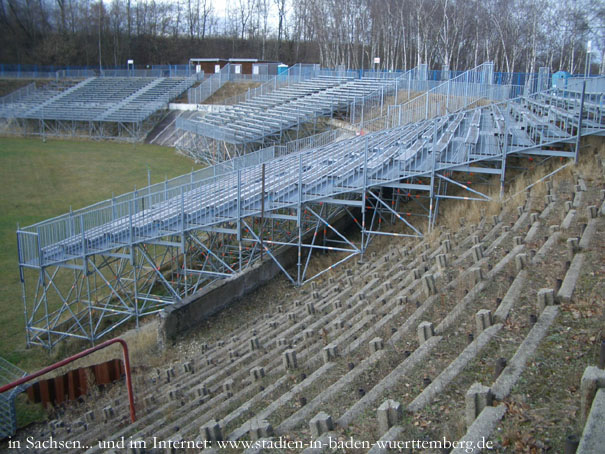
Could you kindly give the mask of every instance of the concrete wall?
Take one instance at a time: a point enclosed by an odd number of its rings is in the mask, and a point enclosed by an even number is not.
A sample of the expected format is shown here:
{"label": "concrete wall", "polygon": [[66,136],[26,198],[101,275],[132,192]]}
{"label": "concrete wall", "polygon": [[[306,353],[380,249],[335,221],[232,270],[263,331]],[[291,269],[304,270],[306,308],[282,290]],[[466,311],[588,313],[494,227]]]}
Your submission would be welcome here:
{"label": "concrete wall", "polygon": [[[282,272],[277,265],[269,256],[265,255],[263,263],[258,262],[241,274],[228,279],[218,281],[197,293],[186,298],[182,302],[166,308],[159,314],[160,320],[158,328],[158,339],[161,344],[180,336],[210,317],[236,302],[242,297],[268,282]],[[285,247],[278,250],[274,254],[278,259],[281,265],[286,269],[297,262],[297,247]],[[348,215],[344,214],[331,224],[341,232],[354,225]]]}
{"label": "concrete wall", "polygon": [[[159,336],[160,341],[165,341],[173,339],[229,306],[247,294],[274,278],[277,274],[282,272],[274,261],[269,257],[265,255],[263,262],[257,262],[252,267],[241,274],[228,279],[217,281],[201,291],[184,299],[182,302],[166,308],[160,315]],[[288,248],[275,255],[285,269],[296,262],[297,252],[296,248]]]}

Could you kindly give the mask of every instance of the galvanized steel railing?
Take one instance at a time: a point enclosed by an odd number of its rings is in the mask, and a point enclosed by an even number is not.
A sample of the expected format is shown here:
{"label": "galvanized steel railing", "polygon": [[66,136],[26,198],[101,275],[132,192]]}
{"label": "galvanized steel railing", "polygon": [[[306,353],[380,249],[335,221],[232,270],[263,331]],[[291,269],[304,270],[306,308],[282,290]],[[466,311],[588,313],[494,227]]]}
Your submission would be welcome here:
{"label": "galvanized steel railing", "polygon": [[[272,147],[234,161],[192,173],[130,193],[18,230],[20,265],[37,267],[50,265],[59,255],[47,248],[70,246],[80,254],[88,254],[95,251],[106,234],[115,235],[115,227],[122,232],[121,241],[126,243],[147,240],[156,222],[164,222],[168,217],[176,224],[181,223],[179,229],[199,228],[202,216],[208,223],[223,221],[232,217],[236,194],[253,194],[260,170],[258,163],[266,162],[268,176],[274,175],[276,188],[274,201],[277,207],[315,200],[319,196],[316,189],[301,193],[302,200],[294,200],[290,191],[280,191],[289,184],[296,185],[300,179],[314,182],[313,187],[330,184],[330,195],[351,191],[358,186],[349,182],[340,186],[334,183],[333,175],[324,174],[328,169],[341,168],[354,173],[373,171],[393,156],[388,153],[398,153],[397,179],[424,174],[429,170],[433,151],[439,147],[437,140],[457,120],[456,128],[470,128],[472,121],[463,119],[466,114],[455,113],[447,116],[395,128],[297,153],[270,159],[283,153],[278,147]],[[540,146],[573,138],[567,133],[553,134],[542,120],[536,119],[524,105],[539,106],[542,99],[547,113],[567,118],[572,130],[580,102],[576,91],[552,90],[494,105],[493,124],[481,126],[497,130],[501,134],[514,133],[506,128],[507,123],[524,121],[538,142],[520,146],[521,151],[527,146]],[[603,92],[587,99],[584,107],[585,131],[605,128],[602,107],[603,97]],[[444,167],[465,162],[468,145],[466,140],[448,143],[450,155],[458,156],[455,162],[443,162]],[[499,149],[493,133],[483,137],[483,147],[473,153],[488,156]],[[205,213],[197,211],[192,219],[186,210],[186,204],[192,203]],[[253,197],[243,205],[253,210],[256,202]]]}
{"label": "galvanized steel railing", "polygon": [[[410,76],[410,71],[396,78],[356,79],[351,76],[360,76],[358,71],[320,71],[317,78],[311,80],[318,81],[317,89],[309,91],[302,91],[297,95],[286,95],[281,102],[274,101],[258,106],[242,105],[240,110],[230,115],[231,111],[226,114],[219,113],[198,119],[177,119],[176,126],[194,134],[233,144],[242,144],[259,141],[265,137],[291,128],[299,124],[313,120],[319,116],[328,116],[337,111],[346,111],[354,118],[358,109],[362,118],[366,109],[383,109],[385,97],[399,90],[402,80]],[[369,87],[362,83],[375,80],[374,86]],[[325,80],[333,80],[332,84],[326,84]],[[249,125],[239,125],[243,122],[249,122]],[[355,96],[356,91],[363,93]],[[243,110],[249,110],[248,116]],[[356,85],[359,81],[363,85]]]}
{"label": "galvanized steel railing", "polygon": [[0,104],[0,117],[13,118],[23,118],[47,120],[69,120],[80,121],[137,123],[145,120],[156,111],[165,107],[168,102],[180,94],[197,80],[198,75],[195,74],[181,80],[174,78],[121,78],[110,80],[103,78],[90,78],[63,90],[54,90],[46,88],[35,89],[35,84],[31,84],[18,93],[13,94]]}
{"label": "galvanized steel railing", "polygon": [[581,91],[583,82],[586,81],[586,93],[605,93],[605,76],[592,76],[586,79],[582,78],[568,78],[567,83],[566,89],[574,91]]}
{"label": "galvanized steel railing", "polygon": [[[238,192],[244,195],[253,194],[260,171],[258,166],[243,168],[239,172],[232,172],[198,181],[193,180],[194,173],[187,176],[193,181],[177,186],[154,187],[146,194],[134,192],[94,206],[19,230],[19,261],[25,266],[46,266],[54,262],[53,256],[59,251],[52,247],[57,244],[59,249],[75,247],[84,255],[92,252],[90,241],[105,235],[103,226],[113,225],[127,234],[123,239],[128,242],[140,241],[139,228],[154,223],[154,218],[168,216],[178,223],[181,218],[186,224],[183,228],[187,229],[200,221],[199,214],[195,218],[185,214],[185,209],[189,210],[193,200],[206,201],[211,207],[213,218],[225,219],[233,216],[233,196]],[[280,176],[274,180],[275,185],[295,184],[309,168],[315,166],[320,158],[340,159],[340,165],[349,168],[357,174],[364,163],[364,148],[376,146],[383,147],[399,138],[401,134],[397,132],[384,133],[390,140],[384,140],[381,134],[366,141],[346,141],[347,147],[333,144],[322,149],[321,156],[314,150],[271,160],[267,164],[267,175]],[[294,204],[286,192],[273,199],[275,204]],[[415,164],[424,160],[429,152],[425,148],[411,158]],[[302,193],[302,203],[317,198],[316,190]],[[244,211],[251,209],[256,210],[254,197],[243,204]],[[341,189],[336,189],[335,193],[350,191],[349,185],[343,182]],[[327,181],[331,177],[318,175],[317,185]],[[423,173],[426,169],[417,170],[408,162],[410,172]],[[221,196],[221,201],[212,202],[213,196]],[[272,185],[267,185],[267,191],[271,191]]]}
{"label": "galvanized steel railing", "polygon": [[[181,187],[188,186],[241,169],[261,164],[275,158],[298,152],[308,148],[322,146],[332,142],[338,137],[342,135],[344,131],[333,130],[293,141],[283,146],[272,146],[205,168],[132,191],[94,204],[32,225],[21,230],[23,234],[36,234],[41,226],[49,222],[68,222],[74,226],[71,230],[75,231],[81,223],[73,220],[76,218],[91,211],[113,207],[123,203],[128,203],[134,200],[149,198],[152,194],[161,193],[168,194],[175,191],[179,193]],[[56,237],[50,234],[50,238]]]}
{"label": "galvanized steel railing", "polygon": [[492,89],[493,63],[483,63],[483,64],[454,78],[440,84],[417,97],[403,104],[396,106],[390,106],[388,112],[388,125],[392,127],[417,121],[424,120],[451,113],[470,105],[482,98],[488,97]]}
{"label": "galvanized steel railing", "polygon": [[232,70],[232,66],[229,62],[217,73],[205,78],[199,86],[187,90],[187,98],[189,104],[200,104],[208,98],[230,80],[230,74]]}
{"label": "galvanized steel railing", "polygon": [[[122,239],[129,243],[142,240],[140,227],[154,224],[154,218],[167,216],[177,222],[185,222],[183,228],[188,229],[201,220],[199,213],[192,217],[184,214],[196,200],[211,210],[213,219],[232,217],[236,194],[238,190],[242,195],[253,194],[258,180],[260,169],[258,165],[221,175],[172,187],[156,185],[146,194],[135,192],[68,214],[19,230],[19,256],[21,265],[32,267],[47,266],[56,261],[56,253],[62,254],[74,246],[83,254],[90,254],[94,248],[90,241],[105,237],[105,227],[112,225],[127,235]],[[271,160],[266,163],[268,175],[281,175],[273,181],[277,187],[296,183],[307,169],[317,163],[319,157],[316,149]],[[334,144],[324,147],[321,157],[340,160],[342,165],[356,170],[363,161],[363,152],[366,142],[347,141],[350,148]],[[274,203],[294,204],[286,192],[274,199]],[[243,210],[257,210],[256,201],[254,197],[243,203]],[[302,203],[317,198],[315,190],[302,193]],[[368,145],[386,145],[381,137],[371,138]],[[348,185],[343,182],[337,192],[349,192]],[[391,132],[391,141],[397,140],[400,134]],[[220,200],[212,201],[215,196],[220,196]],[[272,185],[267,185],[267,191],[271,191]],[[356,156],[350,161],[351,152]],[[238,172],[242,176],[238,184]],[[319,176],[320,180],[327,177]],[[189,177],[194,178],[193,172]]]}

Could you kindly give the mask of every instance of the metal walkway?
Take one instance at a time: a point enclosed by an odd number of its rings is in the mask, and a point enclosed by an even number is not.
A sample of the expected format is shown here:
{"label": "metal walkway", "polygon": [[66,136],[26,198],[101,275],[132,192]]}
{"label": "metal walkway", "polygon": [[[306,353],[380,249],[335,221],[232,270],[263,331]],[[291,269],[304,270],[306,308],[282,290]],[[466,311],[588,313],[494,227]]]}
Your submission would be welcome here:
{"label": "metal walkway", "polygon": [[[520,156],[577,158],[578,127],[581,118],[581,135],[605,133],[603,81],[589,82],[585,96],[577,90],[553,90],[361,136],[274,159],[201,181],[194,181],[153,192],[131,194],[18,230],[20,273],[24,291],[28,343],[51,347],[64,337],[79,337],[93,342],[127,320],[160,310],[166,305],[177,303],[215,280],[243,272],[264,255],[271,258],[293,284],[300,285],[326,271],[308,277],[308,263],[314,252],[328,250],[341,252],[339,263],[363,253],[374,235],[421,236],[435,223],[441,198],[487,201],[491,197],[469,186],[467,174],[498,175],[503,188],[508,156]],[[335,227],[334,219],[349,215],[362,233],[358,242],[352,241]],[[282,265],[277,250],[284,245],[298,248],[297,264],[292,270]],[[400,233],[391,233],[384,227],[397,220],[405,227]],[[456,190],[467,191],[463,197]]]}

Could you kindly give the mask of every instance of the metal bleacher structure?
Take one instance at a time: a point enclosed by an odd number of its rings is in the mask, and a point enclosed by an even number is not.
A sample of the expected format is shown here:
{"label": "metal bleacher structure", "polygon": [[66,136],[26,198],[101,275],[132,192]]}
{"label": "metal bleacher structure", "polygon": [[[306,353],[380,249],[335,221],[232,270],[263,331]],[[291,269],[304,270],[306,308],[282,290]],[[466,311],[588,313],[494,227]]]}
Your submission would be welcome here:
{"label": "metal bleacher structure", "polygon": [[[254,96],[236,97],[237,102],[217,112],[199,113],[188,118],[177,118],[176,125],[184,133],[176,147],[196,159],[212,164],[245,154],[260,147],[287,142],[318,131],[318,119],[329,117],[345,117],[361,131],[367,122],[374,118],[386,119],[385,112],[391,110],[390,103],[400,107],[399,96],[411,96],[431,90],[431,97],[440,96],[449,101],[442,104],[425,96],[416,98],[414,102],[418,106],[414,111],[431,108],[430,117],[450,112],[469,105],[469,99],[488,95],[489,99],[505,99],[510,97],[511,84],[484,84],[488,80],[493,80],[493,63],[485,63],[450,80],[450,71],[441,71],[442,80],[429,80],[426,63],[406,72],[389,72],[333,70],[322,70],[316,65],[296,65],[259,87]],[[430,118],[424,116],[417,118],[405,118],[407,122]],[[374,124],[374,129],[383,129],[390,126]],[[489,86],[492,92],[488,94],[482,92]]]}
{"label": "metal bleacher structure", "polygon": [[53,81],[38,88],[32,84],[0,100],[0,118],[16,122],[21,131],[44,137],[49,136],[83,136],[104,139],[121,139],[130,140],[143,138],[146,121],[153,123],[154,116],[167,107],[169,101],[180,95],[197,81],[198,74],[187,77],[89,77],[81,81],[65,80]]}
{"label": "metal bleacher structure", "polygon": [[[301,285],[354,257],[362,257],[371,240],[379,235],[398,237],[421,237],[433,228],[442,198],[489,202],[491,196],[468,183],[471,178],[483,183],[499,177],[500,191],[504,188],[508,158],[530,157],[535,160],[557,158],[577,159],[580,137],[605,133],[604,101],[605,77],[576,81],[564,89],[547,87],[542,73],[524,87],[493,86],[489,66],[482,66],[443,83],[436,83],[423,100],[424,113],[413,99],[363,123],[361,133],[354,137],[289,153],[284,147],[274,146],[17,230],[19,261],[25,311],[27,343],[51,348],[64,338],[73,337],[95,342],[121,324],[186,300],[215,281],[240,275],[262,259],[273,261],[293,285]],[[313,254],[329,251],[336,254],[333,265],[312,275],[308,264]],[[344,225],[358,226],[359,236],[345,236]],[[287,266],[286,248],[292,248],[296,257],[294,266]],[[418,121],[408,122],[407,112],[413,112]],[[448,114],[440,115],[445,101]],[[349,83],[332,81],[336,87]],[[396,232],[393,223],[401,225]]]}
{"label": "metal bleacher structure", "polygon": [[245,154],[260,147],[287,142],[309,134],[304,128],[317,132],[317,119],[332,116],[337,113],[343,113],[353,118],[354,106],[373,102],[385,106],[385,97],[398,92],[398,88],[404,79],[416,74],[415,70],[404,73],[382,73],[370,72],[360,75],[357,71],[335,70],[321,70],[318,65],[298,65],[294,66],[256,89],[253,96],[248,96],[218,112],[202,113],[192,117],[177,119],[176,126],[184,132],[184,136],[177,147],[195,158],[213,164]]}

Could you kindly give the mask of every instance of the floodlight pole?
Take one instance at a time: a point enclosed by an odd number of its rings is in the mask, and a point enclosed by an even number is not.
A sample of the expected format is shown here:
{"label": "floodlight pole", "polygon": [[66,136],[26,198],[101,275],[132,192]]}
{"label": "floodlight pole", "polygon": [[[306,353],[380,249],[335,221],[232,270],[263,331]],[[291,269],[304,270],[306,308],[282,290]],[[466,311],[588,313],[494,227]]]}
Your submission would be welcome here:
{"label": "floodlight pole", "polygon": [[582,91],[580,103],[580,109],[578,121],[576,142],[574,163],[576,164],[578,163],[580,143],[581,139],[582,120],[584,107],[584,103],[586,87],[586,80],[583,80]]}
{"label": "floodlight pole", "polygon": [[101,21],[102,3],[103,2],[99,1],[99,5],[98,24],[98,39],[99,61],[99,75],[103,74],[102,73],[102,62],[101,41]]}

